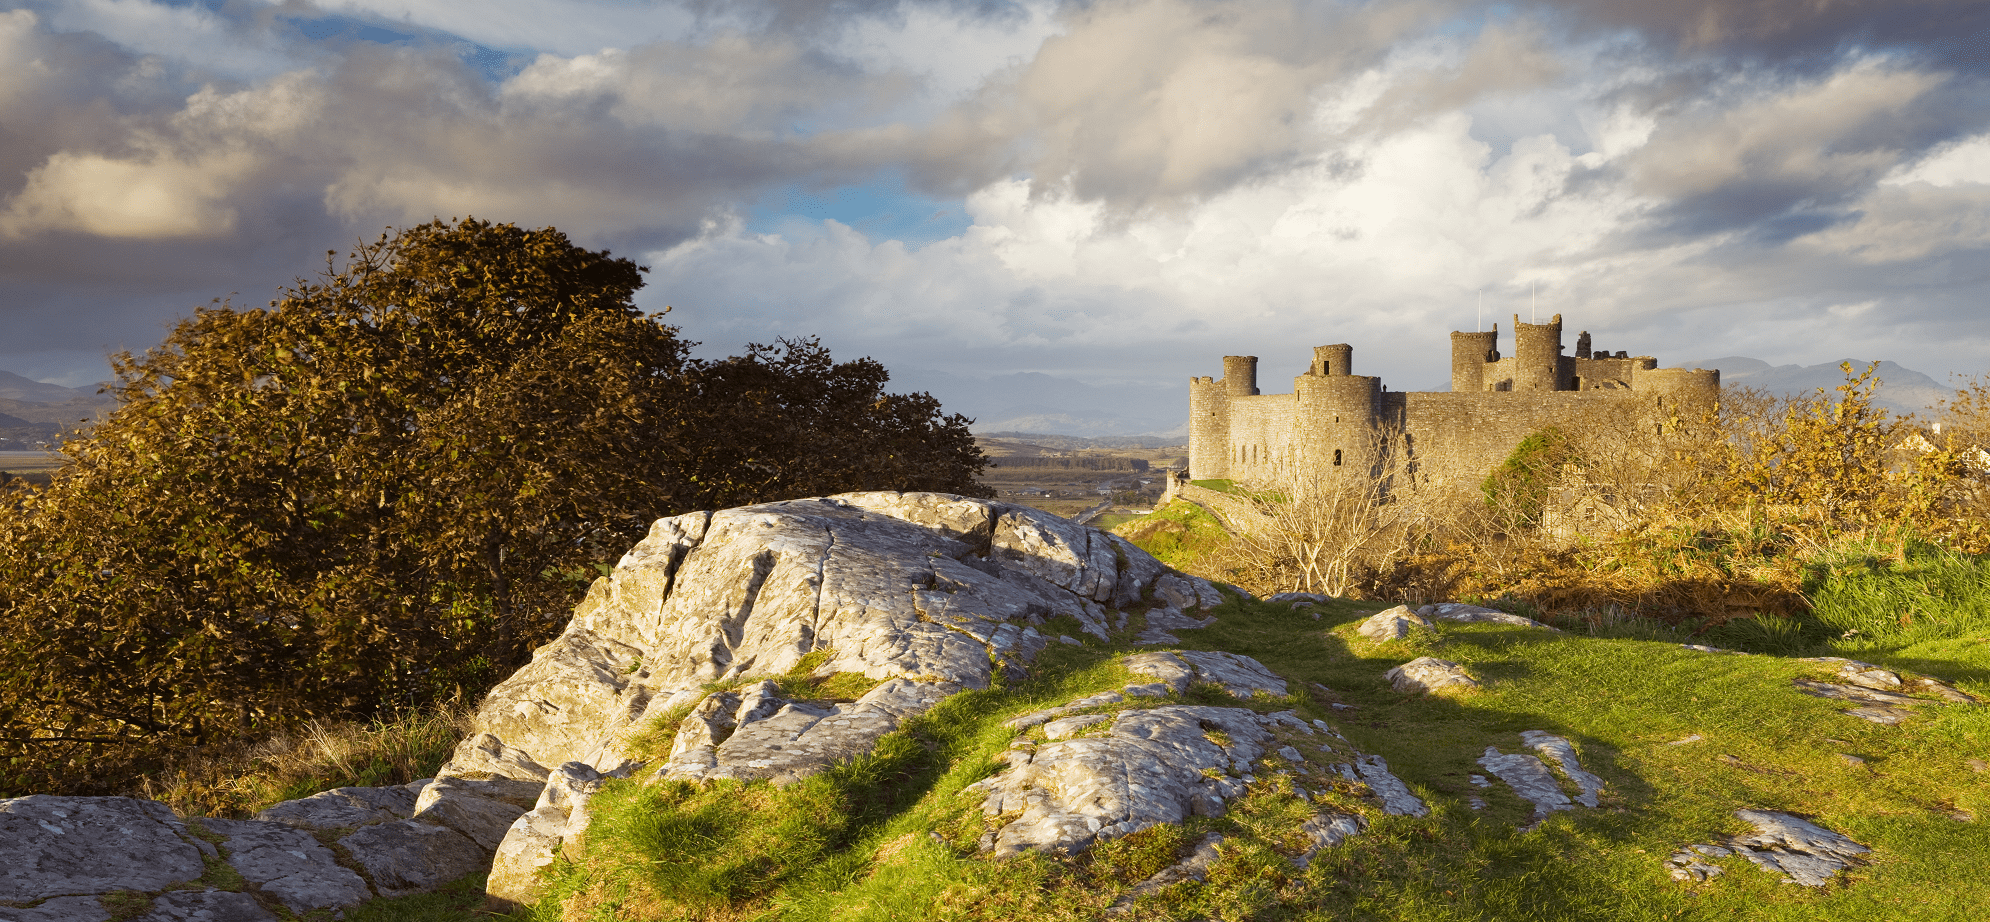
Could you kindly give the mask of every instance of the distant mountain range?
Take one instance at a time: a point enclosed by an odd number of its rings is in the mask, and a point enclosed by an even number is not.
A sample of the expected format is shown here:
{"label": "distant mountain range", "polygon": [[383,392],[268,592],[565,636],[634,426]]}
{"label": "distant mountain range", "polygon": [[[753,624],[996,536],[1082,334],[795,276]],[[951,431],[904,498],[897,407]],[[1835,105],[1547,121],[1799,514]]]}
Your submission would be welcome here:
{"label": "distant mountain range", "polygon": [[60,433],[103,418],[115,405],[114,398],[97,392],[99,387],[73,388],[37,381],[0,369],[0,449],[31,448],[39,443],[52,442]]}
{"label": "distant mountain range", "polygon": [[[1753,387],[1775,394],[1791,396],[1811,394],[1820,389],[1835,396],[1836,388],[1847,381],[1841,364],[1849,361],[1855,373],[1862,372],[1871,364],[1871,360],[1848,359],[1805,366],[1792,364],[1775,366],[1757,358],[1731,356],[1683,363],[1670,367],[1719,369],[1722,385]],[[1953,395],[1955,391],[1927,375],[1890,361],[1880,361],[1878,374],[1882,383],[1875,396],[1875,403],[1897,414],[1921,413]]]}
{"label": "distant mountain range", "polygon": [[971,378],[928,369],[894,369],[888,389],[895,391],[927,391],[940,400],[946,411],[971,417],[975,433],[1020,432],[1081,437],[1153,436],[1187,441],[1187,386],[1097,385],[1034,371],[982,378]]}

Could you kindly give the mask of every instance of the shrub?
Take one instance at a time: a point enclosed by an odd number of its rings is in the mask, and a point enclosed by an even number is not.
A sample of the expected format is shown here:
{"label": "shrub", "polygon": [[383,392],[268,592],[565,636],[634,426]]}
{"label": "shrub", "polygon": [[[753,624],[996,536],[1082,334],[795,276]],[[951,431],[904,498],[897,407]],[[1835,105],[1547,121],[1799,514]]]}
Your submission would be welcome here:
{"label": "shrub", "polygon": [[117,785],[175,748],[260,735],[315,719],[354,718],[480,693],[552,633],[603,562],[617,558],[659,515],[858,488],[972,492],[982,459],[961,416],[943,416],[931,396],[885,394],[886,371],[872,360],[837,363],[815,341],[786,341],[715,362],[693,360],[674,329],[633,308],[642,267],[574,246],[559,232],[471,221],[426,224],[361,246],[317,281],[300,281],[266,309],[203,308],[145,356],[115,356],[117,410],[88,436],[65,444],[70,463],[0,526],[0,791],[89,791]]}

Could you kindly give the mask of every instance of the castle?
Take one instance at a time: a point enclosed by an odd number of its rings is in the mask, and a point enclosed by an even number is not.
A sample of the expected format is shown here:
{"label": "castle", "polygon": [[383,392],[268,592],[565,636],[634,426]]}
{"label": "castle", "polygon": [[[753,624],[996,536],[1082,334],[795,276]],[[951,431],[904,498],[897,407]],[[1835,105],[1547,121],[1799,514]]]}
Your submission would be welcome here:
{"label": "castle", "polygon": [[1352,374],[1350,344],[1316,346],[1311,367],[1295,379],[1293,394],[1259,394],[1255,356],[1225,356],[1223,379],[1191,378],[1189,478],[1259,481],[1283,469],[1367,469],[1381,443],[1376,434],[1399,431],[1412,470],[1421,483],[1476,485],[1528,435],[1550,426],[1577,428],[1604,420],[1664,422],[1667,418],[1705,412],[1718,404],[1718,370],[1659,369],[1653,357],[1593,350],[1589,332],[1580,333],[1574,357],[1563,355],[1561,315],[1544,324],[1514,322],[1514,356],[1501,357],[1497,332],[1452,332],[1452,388],[1450,392],[1390,392],[1378,377]]}

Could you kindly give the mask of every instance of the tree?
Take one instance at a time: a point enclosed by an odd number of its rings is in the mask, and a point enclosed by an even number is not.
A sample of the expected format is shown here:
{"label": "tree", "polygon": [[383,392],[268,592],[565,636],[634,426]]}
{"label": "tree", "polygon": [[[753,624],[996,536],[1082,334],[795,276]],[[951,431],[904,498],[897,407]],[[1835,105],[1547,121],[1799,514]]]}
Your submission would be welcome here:
{"label": "tree", "polygon": [[884,394],[885,370],[869,360],[837,364],[813,341],[787,342],[714,363],[692,360],[675,330],[632,306],[642,268],[571,244],[560,232],[471,221],[424,224],[361,246],[317,281],[299,281],[267,309],[201,308],[148,354],[115,356],[117,411],[88,436],[65,444],[71,463],[0,525],[0,757],[0,789],[88,789],[88,782],[63,773],[88,763],[106,783],[166,748],[261,731],[316,716],[359,715],[446,695],[481,692],[551,634],[587,582],[665,514],[855,488],[973,491],[982,460],[961,416],[942,416],[931,396]]}
{"label": "tree", "polygon": [[1238,523],[1237,550],[1265,574],[1260,581],[1279,589],[1347,596],[1365,572],[1385,567],[1410,548],[1417,535],[1418,507],[1412,503],[1407,447],[1400,431],[1378,427],[1353,454],[1370,463],[1337,465],[1320,456],[1304,455],[1293,464],[1277,467],[1268,478],[1251,484],[1251,500],[1258,516]]}

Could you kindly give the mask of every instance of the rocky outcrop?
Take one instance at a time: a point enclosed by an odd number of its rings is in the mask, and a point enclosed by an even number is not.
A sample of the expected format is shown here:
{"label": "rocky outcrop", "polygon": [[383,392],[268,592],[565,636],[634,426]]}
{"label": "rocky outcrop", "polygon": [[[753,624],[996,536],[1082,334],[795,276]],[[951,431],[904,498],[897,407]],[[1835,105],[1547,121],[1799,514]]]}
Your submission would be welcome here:
{"label": "rocky outcrop", "polygon": [[[562,636],[537,652],[532,663],[492,691],[480,709],[474,732],[438,776],[438,787],[457,777],[506,778],[549,790],[547,766],[560,765],[570,778],[635,774],[698,781],[725,778],[791,783],[870,750],[882,736],[959,690],[987,688],[998,670],[1019,677],[1049,641],[1038,629],[1048,618],[1069,617],[1100,641],[1144,618],[1143,641],[1214,622],[1195,613],[1222,600],[1211,584],[1175,573],[1124,540],[1021,506],[933,494],[859,493],[661,519],[608,577],[596,583]],[[585,825],[572,807],[545,800],[512,804],[489,892],[504,900],[530,897],[529,872]],[[749,677],[788,674],[807,657],[816,678],[851,672],[880,683],[853,702],[791,699],[772,681],[740,684]],[[629,743],[635,733],[667,715],[679,715],[669,753],[658,765],[641,764]],[[456,795],[444,789],[432,799],[438,811]]]}
{"label": "rocky outcrop", "polygon": [[[1018,677],[1049,642],[1038,629],[1049,618],[1069,617],[1096,640],[1123,639],[1142,620],[1139,642],[1174,642],[1172,631],[1213,625],[1201,611],[1222,601],[1213,585],[1176,573],[1122,539],[1021,506],[936,494],[856,493],[661,519],[607,578],[597,581],[563,633],[487,696],[470,732],[435,779],[400,788],[342,788],[272,807],[253,821],[216,821],[195,829],[158,803],[127,799],[31,797],[0,801],[0,904],[24,922],[98,922],[111,916],[97,896],[120,892],[153,894],[151,916],[221,920],[276,918],[253,897],[197,886],[209,861],[225,860],[273,904],[301,913],[425,891],[488,868],[492,896],[529,899],[537,870],[588,823],[587,801],[603,778],[636,774],[694,780],[730,778],[788,783],[870,750],[881,737],[960,689],[985,689],[999,672]],[[1283,694],[1284,682],[1257,666],[1217,654],[1182,654],[1172,668],[1242,692]],[[807,659],[816,677],[855,672],[878,684],[852,701],[791,700],[776,682],[745,680],[787,674]],[[668,714],[678,719],[669,756],[647,765],[631,747],[632,737]]]}
{"label": "rocky outcrop", "polygon": [[[1366,793],[1384,814],[1423,815],[1429,810],[1376,756],[1360,754],[1323,722],[1306,723],[1289,710],[1265,714],[1239,707],[1188,706],[1144,701],[1138,684],[1010,719],[1005,725],[1026,732],[1001,756],[1010,769],[966,788],[983,799],[982,811],[998,823],[980,842],[982,852],[1000,858],[1030,850],[1069,853],[1162,823],[1179,823],[1191,816],[1218,816],[1262,774],[1284,773],[1303,798],[1310,783],[1323,792],[1337,777]],[[1283,695],[1286,683],[1253,659],[1222,652],[1140,653],[1122,660],[1128,669],[1178,693],[1197,680],[1223,686],[1232,696],[1248,700],[1262,694]],[[1360,830],[1359,818],[1326,812],[1307,834],[1317,840],[1303,858]],[[1150,880],[1178,880],[1188,873],[1178,868]]]}

